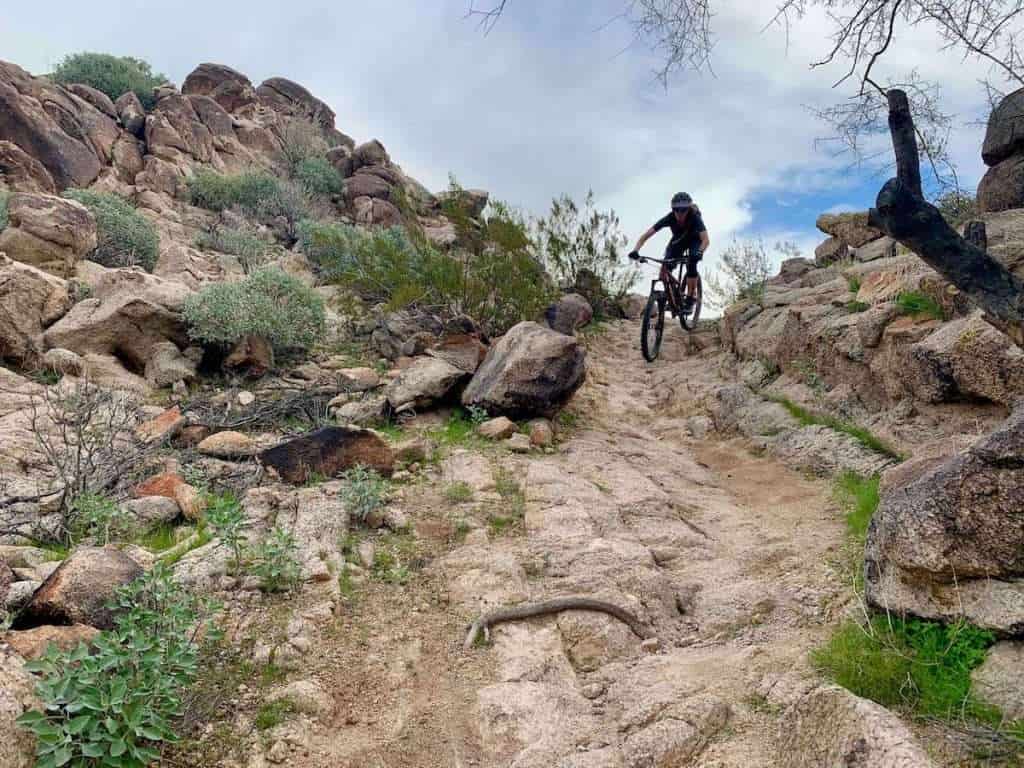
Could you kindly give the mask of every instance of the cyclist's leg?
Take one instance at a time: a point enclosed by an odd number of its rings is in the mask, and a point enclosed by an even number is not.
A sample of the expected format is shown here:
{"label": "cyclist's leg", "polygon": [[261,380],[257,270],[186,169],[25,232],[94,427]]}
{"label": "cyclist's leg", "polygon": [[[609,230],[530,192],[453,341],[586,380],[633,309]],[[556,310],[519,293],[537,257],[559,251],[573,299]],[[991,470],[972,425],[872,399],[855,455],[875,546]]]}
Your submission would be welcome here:
{"label": "cyclist's leg", "polygon": [[697,283],[699,276],[697,265],[701,258],[699,246],[695,244],[688,250],[686,266],[686,292],[688,298],[695,298],[697,290]]}

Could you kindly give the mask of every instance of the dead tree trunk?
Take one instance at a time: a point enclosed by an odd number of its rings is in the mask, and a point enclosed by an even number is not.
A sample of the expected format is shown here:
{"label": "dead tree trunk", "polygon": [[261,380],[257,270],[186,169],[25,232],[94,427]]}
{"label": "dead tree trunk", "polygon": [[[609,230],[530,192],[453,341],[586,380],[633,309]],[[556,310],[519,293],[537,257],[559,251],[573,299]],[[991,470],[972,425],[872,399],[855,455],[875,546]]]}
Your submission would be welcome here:
{"label": "dead tree trunk", "polygon": [[883,186],[869,215],[870,223],[911,250],[971,299],[984,312],[988,321],[1005,333],[1019,346],[1024,347],[1024,283],[982,249],[967,241],[951,228],[936,208],[924,200],[921,188],[920,164],[915,131],[907,97],[903,90],[893,89],[888,92],[890,130],[897,162],[897,178],[891,179]]}

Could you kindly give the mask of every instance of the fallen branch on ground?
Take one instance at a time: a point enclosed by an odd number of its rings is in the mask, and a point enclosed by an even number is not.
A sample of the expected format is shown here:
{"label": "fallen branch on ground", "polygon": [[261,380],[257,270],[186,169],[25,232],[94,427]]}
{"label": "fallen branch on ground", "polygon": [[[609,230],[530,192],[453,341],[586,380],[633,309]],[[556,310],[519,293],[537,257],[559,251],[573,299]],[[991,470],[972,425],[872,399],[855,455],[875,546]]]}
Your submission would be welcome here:
{"label": "fallen branch on ground", "polygon": [[583,610],[600,612],[610,615],[627,625],[633,633],[642,639],[647,639],[653,636],[652,632],[646,627],[630,612],[612,603],[584,597],[564,597],[543,602],[522,605],[497,610],[479,617],[471,626],[464,642],[464,650],[470,650],[482,630],[485,639],[489,639],[489,627],[502,623],[558,613],[569,610]]}

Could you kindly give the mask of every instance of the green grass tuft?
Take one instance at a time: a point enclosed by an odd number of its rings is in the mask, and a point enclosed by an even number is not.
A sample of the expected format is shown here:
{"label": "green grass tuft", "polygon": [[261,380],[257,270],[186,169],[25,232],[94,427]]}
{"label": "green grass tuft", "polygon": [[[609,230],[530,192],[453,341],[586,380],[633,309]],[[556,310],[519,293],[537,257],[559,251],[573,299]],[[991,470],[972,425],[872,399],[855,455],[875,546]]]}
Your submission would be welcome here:
{"label": "green grass tuft", "polygon": [[178,542],[178,529],[173,525],[169,523],[164,523],[149,531],[138,538],[137,543],[151,552],[158,553],[168,550]]}
{"label": "green grass tuft", "polygon": [[768,398],[781,405],[803,426],[821,425],[850,436],[867,448],[888,457],[902,461],[905,457],[865,428],[849,423],[828,415],[813,412],[793,402],[787,398],[779,396]]}
{"label": "green grass tuft", "polygon": [[913,316],[925,315],[940,320],[946,319],[946,314],[941,305],[928,295],[915,291],[900,293],[896,300],[897,306],[902,314]]}
{"label": "green grass tuft", "polygon": [[287,716],[295,712],[295,706],[293,702],[286,698],[270,702],[266,702],[261,705],[255,719],[255,725],[258,730],[263,731],[271,729],[282,723],[286,720]]}
{"label": "green grass tuft", "polygon": [[865,477],[853,472],[845,472],[836,481],[834,492],[835,498],[845,510],[848,530],[851,536],[861,544],[865,541],[869,524],[880,500],[879,487],[880,480],[878,476]]}
{"label": "green grass tuft", "polygon": [[847,303],[847,310],[851,313],[859,313],[869,310],[871,305],[865,302],[853,300]]}
{"label": "green grass tuft", "polygon": [[856,275],[847,275],[846,278],[850,292],[855,294],[859,292],[861,285],[861,280],[860,276]]}
{"label": "green grass tuft", "polygon": [[444,495],[447,501],[454,504],[464,503],[473,499],[473,489],[466,482],[457,482],[449,485],[444,489]]}

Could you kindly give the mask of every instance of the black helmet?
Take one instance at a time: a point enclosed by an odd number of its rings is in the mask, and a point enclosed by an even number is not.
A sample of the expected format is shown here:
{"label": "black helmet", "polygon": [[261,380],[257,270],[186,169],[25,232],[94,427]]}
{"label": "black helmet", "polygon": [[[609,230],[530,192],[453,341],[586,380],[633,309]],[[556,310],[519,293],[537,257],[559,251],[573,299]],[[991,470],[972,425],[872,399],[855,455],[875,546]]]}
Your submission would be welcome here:
{"label": "black helmet", "polygon": [[684,192],[679,192],[672,197],[671,204],[671,209],[680,211],[688,209],[693,205],[693,201],[690,195]]}

